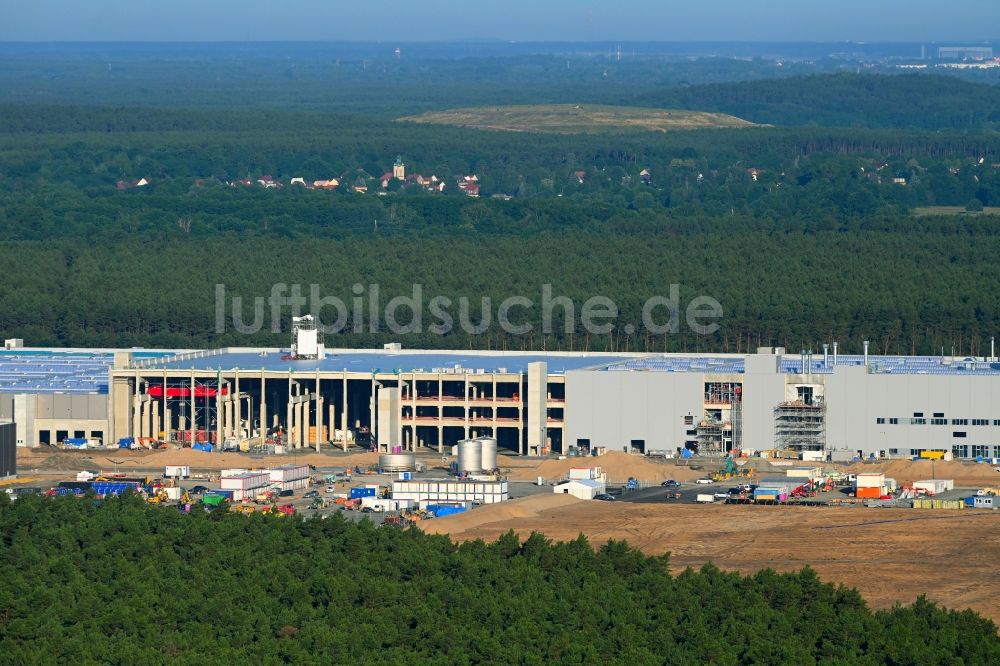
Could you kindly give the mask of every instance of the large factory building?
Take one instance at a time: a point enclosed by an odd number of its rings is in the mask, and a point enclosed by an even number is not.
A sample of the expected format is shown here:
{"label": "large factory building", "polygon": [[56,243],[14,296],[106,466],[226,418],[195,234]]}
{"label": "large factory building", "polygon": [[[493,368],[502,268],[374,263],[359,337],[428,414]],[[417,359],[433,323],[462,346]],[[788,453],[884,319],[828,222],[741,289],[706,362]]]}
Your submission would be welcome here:
{"label": "large factory building", "polygon": [[16,421],[18,446],[98,440],[109,446],[129,437],[142,445],[157,441],[218,444],[253,442],[297,448],[369,442],[383,451],[424,449],[443,452],[464,438],[495,437],[501,450],[531,455],[603,448],[639,452],[722,454],[729,451],[801,453],[813,457],[832,455],[910,456],[932,451],[963,458],[1000,457],[1000,365],[995,358],[930,357],[823,354],[787,354],[779,348],[737,355],[539,353],[405,350],[394,344],[378,350],[325,350],[319,344],[307,351],[251,348],[196,351],[7,349],[0,354],[0,418]]}

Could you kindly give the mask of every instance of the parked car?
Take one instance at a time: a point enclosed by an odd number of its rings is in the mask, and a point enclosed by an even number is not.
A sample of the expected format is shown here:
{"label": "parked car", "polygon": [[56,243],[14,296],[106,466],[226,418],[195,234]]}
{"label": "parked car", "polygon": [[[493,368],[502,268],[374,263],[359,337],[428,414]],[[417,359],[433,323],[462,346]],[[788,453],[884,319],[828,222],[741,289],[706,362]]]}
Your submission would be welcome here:
{"label": "parked car", "polygon": [[702,477],[694,480],[694,483],[699,484],[709,484],[713,483],[713,479],[706,477]]}
{"label": "parked car", "polygon": [[209,490],[206,486],[200,485],[196,485],[189,490],[189,494],[202,494]]}
{"label": "parked car", "polygon": [[326,493],[333,493],[335,492],[335,488],[332,486],[327,486],[324,491]]}
{"label": "parked car", "polygon": [[666,499],[671,500],[676,500],[681,499],[682,495],[680,491],[668,491],[665,495]]}
{"label": "parked car", "polygon": [[374,513],[375,509],[374,508],[370,506],[366,506],[361,509],[362,514],[363,513]]}
{"label": "parked car", "polygon": [[666,480],[661,483],[661,486],[669,488],[679,488],[681,485],[680,481],[672,480]]}
{"label": "parked car", "polygon": [[316,498],[320,496],[319,492],[314,490],[310,490],[312,491],[309,491],[304,494],[304,498]]}
{"label": "parked car", "polygon": [[294,490],[290,489],[285,489],[287,490],[282,490],[279,492],[279,496],[284,497],[293,496],[294,494]]}
{"label": "parked car", "polygon": [[729,499],[730,495],[728,492],[720,492],[722,491],[714,493],[714,498],[718,500],[725,500]]}
{"label": "parked car", "polygon": [[607,501],[615,501],[615,496],[605,493],[601,493],[594,496],[594,500]]}

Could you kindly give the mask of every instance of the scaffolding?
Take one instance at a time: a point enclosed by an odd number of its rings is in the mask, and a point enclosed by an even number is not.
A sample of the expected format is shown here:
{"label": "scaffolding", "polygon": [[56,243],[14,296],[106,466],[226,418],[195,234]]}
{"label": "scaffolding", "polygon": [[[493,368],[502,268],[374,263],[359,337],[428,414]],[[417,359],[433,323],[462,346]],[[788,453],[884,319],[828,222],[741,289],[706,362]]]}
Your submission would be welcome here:
{"label": "scaffolding", "polygon": [[811,401],[797,400],[780,403],[774,410],[776,447],[780,449],[798,451],[810,451],[823,450],[825,446],[825,422],[826,407],[822,399],[815,397]]}
{"label": "scaffolding", "polygon": [[733,434],[732,422],[706,418],[699,423],[696,432],[699,454],[703,455],[722,454],[732,450]]}

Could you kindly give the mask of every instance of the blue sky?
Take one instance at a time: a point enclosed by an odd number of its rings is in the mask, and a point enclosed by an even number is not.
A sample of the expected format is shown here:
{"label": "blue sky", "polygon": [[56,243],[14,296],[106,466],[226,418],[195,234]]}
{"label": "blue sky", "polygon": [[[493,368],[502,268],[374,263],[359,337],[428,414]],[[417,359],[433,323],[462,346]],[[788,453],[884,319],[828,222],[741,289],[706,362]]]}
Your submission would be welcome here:
{"label": "blue sky", "polygon": [[493,2],[458,0],[384,0],[372,3],[350,0],[26,0],[0,2],[0,41],[419,41],[484,39],[497,40],[583,41],[587,40],[658,41],[939,41],[1000,38],[1000,0],[708,0],[501,0]]}

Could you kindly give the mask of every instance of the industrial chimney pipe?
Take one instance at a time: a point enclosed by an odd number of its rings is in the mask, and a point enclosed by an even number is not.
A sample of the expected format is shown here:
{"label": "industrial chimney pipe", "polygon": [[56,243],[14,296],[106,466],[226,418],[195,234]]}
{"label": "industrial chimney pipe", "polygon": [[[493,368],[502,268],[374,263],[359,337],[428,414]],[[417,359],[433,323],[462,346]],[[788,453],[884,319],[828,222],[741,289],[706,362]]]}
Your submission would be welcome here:
{"label": "industrial chimney pipe", "polygon": [[829,344],[825,343],[823,344],[824,360],[824,368],[829,368]]}
{"label": "industrial chimney pipe", "polygon": [[864,364],[867,368],[869,364],[869,341],[865,340],[863,344],[864,344]]}

